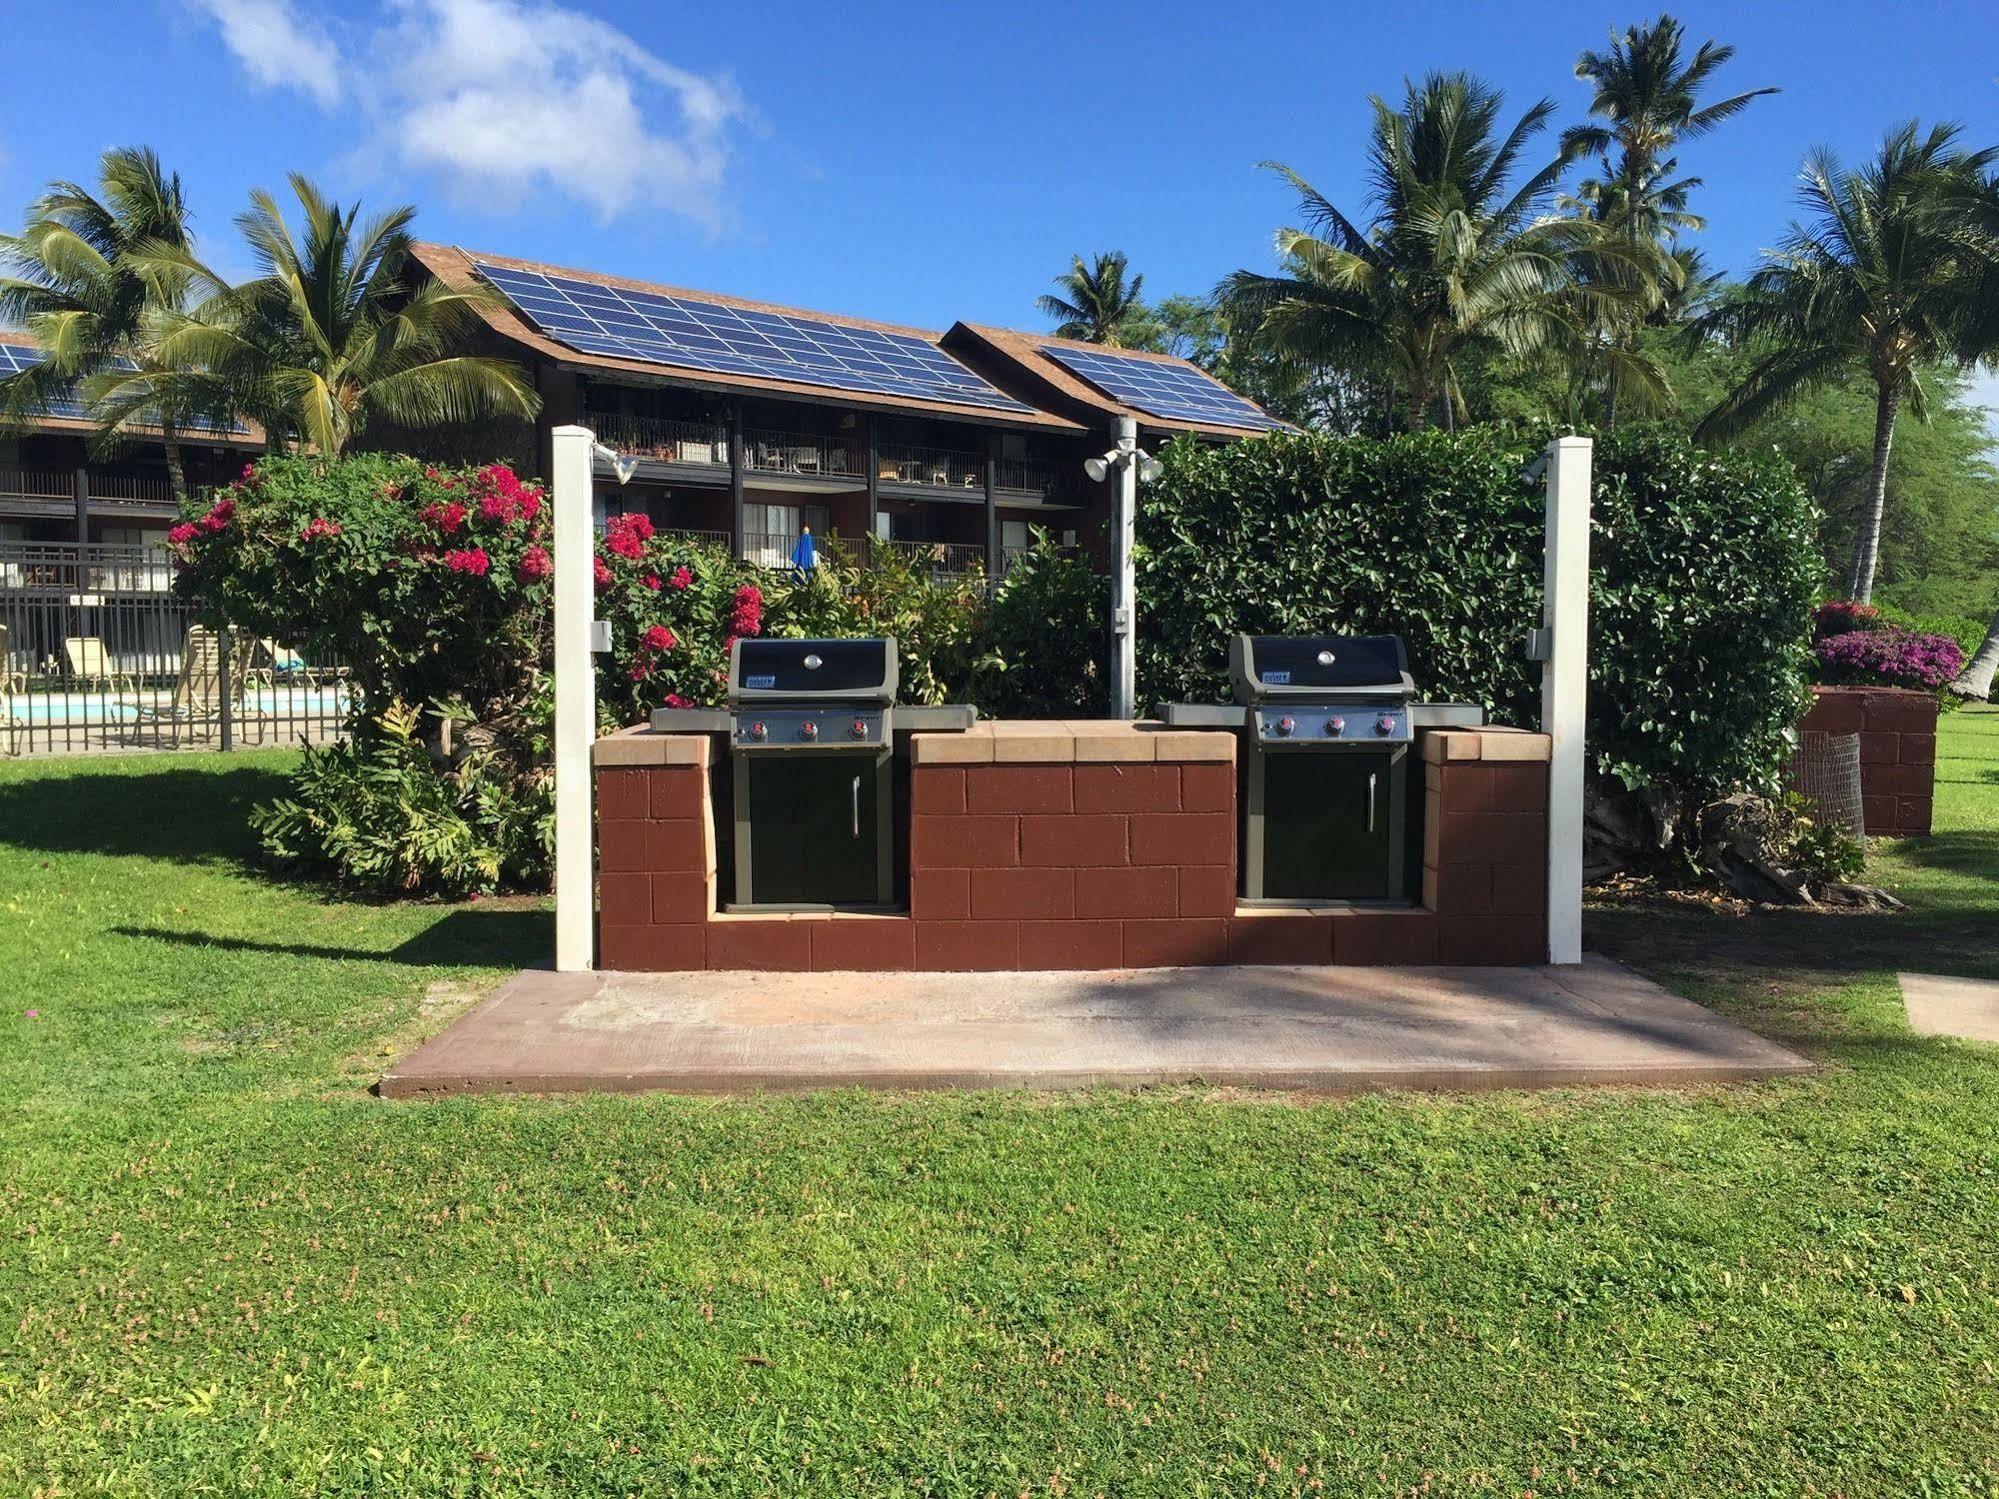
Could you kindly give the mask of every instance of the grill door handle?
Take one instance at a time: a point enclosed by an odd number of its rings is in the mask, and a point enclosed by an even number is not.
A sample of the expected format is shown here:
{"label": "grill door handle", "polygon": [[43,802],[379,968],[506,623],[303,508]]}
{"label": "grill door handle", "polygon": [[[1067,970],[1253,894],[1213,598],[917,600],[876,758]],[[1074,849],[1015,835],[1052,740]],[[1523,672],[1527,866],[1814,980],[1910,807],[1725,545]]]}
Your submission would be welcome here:
{"label": "grill door handle", "polygon": [[851,835],[856,841],[861,837],[860,819],[861,777],[855,776],[852,782],[852,822]]}
{"label": "grill door handle", "polygon": [[1368,784],[1368,816],[1367,829],[1371,834],[1375,829],[1378,773],[1370,773]]}

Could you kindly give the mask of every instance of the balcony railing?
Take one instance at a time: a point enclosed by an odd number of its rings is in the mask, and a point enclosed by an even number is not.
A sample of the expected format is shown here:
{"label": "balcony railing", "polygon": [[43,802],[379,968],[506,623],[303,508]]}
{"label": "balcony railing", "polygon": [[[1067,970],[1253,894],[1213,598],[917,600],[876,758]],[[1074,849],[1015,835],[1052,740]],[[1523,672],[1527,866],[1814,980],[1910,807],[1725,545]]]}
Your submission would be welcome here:
{"label": "balcony railing", "polygon": [[940,448],[896,446],[878,450],[878,481],[936,488],[983,490],[985,479],[985,458],[977,453]]}
{"label": "balcony railing", "polygon": [[[730,461],[728,430],[715,423],[603,414],[589,418],[599,438],[619,452],[659,462],[727,469]],[[828,435],[754,427],[744,432],[744,467],[747,474],[866,480],[867,445],[841,434]],[[977,451],[913,445],[886,445],[876,452],[876,480],[884,484],[962,491],[983,491],[987,458]],[[1026,459],[1000,458],[994,469],[997,489],[1048,496],[1078,492],[1081,481],[1056,467]],[[67,477],[58,475],[57,497],[69,493]]]}
{"label": "balcony railing", "polygon": [[985,566],[985,550],[982,545],[918,540],[894,540],[887,543],[891,550],[900,556],[912,559],[925,566],[932,576],[955,577],[983,570]]}
{"label": "balcony railing", "polygon": [[[92,506],[103,504],[165,507],[174,503],[170,485],[165,478],[101,473],[87,469],[84,476]],[[60,501],[74,499],[76,471],[0,469],[0,497],[37,500]]]}
{"label": "balcony railing", "polygon": [[619,415],[599,415],[588,418],[600,440],[617,451],[661,462],[727,467],[730,460],[727,428],[713,423]]}
{"label": "balcony railing", "polygon": [[744,432],[744,467],[751,473],[834,477],[865,479],[865,447],[852,444],[845,438],[766,429],[749,429]]}

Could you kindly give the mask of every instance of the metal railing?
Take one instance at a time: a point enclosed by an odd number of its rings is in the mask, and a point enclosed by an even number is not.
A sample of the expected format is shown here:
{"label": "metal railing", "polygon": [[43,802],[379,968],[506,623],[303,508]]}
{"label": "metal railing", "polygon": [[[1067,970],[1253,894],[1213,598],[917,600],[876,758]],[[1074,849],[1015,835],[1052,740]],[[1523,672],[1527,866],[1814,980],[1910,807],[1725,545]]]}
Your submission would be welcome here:
{"label": "metal railing", "polygon": [[914,560],[924,565],[933,577],[959,577],[984,570],[986,561],[985,548],[980,544],[917,540],[891,540],[885,544],[897,555]]}
{"label": "metal railing", "polygon": [[663,536],[680,539],[702,545],[719,547],[726,550],[730,544],[732,534],[726,530],[710,530],[670,527],[661,527],[658,532]]}
{"label": "metal railing", "polygon": [[126,545],[0,545],[0,741],[9,755],[331,742],[343,734],[354,702],[346,668],[330,661],[311,660],[284,643],[204,626],[191,605],[172,593],[172,560],[161,552]]}
{"label": "metal railing", "polygon": [[[754,427],[743,432],[745,473],[866,480],[866,443],[843,436]],[[659,462],[727,468],[730,461],[727,429],[711,423],[605,414],[589,418],[600,440],[619,452]],[[912,445],[887,445],[876,451],[876,479],[882,483],[940,489],[983,490],[986,457],[975,451]],[[1018,458],[1000,458],[994,468],[997,489],[1041,495],[1080,491],[1080,482],[1052,465]],[[61,475],[56,498],[69,493],[68,480]]]}
{"label": "metal railing", "polygon": [[747,429],[744,434],[744,465],[746,472],[853,478],[865,478],[865,447],[852,445],[845,438],[767,429]]}
{"label": "metal railing", "polygon": [[619,415],[602,415],[588,418],[601,441],[620,452],[663,462],[728,467],[730,460],[727,428],[715,423]]}
{"label": "metal railing", "polygon": [[986,457],[978,453],[942,448],[906,446],[887,446],[878,450],[878,481],[935,488],[984,490]]}

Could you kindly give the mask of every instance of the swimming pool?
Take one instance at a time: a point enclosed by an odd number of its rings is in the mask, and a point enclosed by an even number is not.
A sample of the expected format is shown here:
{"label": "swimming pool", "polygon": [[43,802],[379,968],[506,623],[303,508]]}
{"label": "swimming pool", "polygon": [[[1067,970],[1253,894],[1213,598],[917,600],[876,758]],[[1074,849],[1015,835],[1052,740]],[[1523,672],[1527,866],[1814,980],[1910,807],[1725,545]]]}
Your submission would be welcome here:
{"label": "swimming pool", "polygon": [[[172,693],[163,691],[134,696],[64,692],[18,694],[6,700],[7,715],[18,724],[62,726],[106,726],[154,720],[171,722]],[[238,713],[246,716],[282,720],[336,720],[347,714],[353,699],[346,687],[299,687],[253,688],[239,699]],[[196,717],[219,718],[219,707]]]}

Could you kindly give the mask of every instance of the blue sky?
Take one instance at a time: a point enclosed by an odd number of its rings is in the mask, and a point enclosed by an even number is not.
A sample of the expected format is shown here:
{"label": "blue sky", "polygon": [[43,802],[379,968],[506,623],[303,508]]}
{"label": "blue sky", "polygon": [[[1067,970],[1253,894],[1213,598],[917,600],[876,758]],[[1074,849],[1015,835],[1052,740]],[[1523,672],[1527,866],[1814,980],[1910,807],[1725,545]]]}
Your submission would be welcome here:
{"label": "blue sky", "polygon": [[[420,204],[422,234],[478,248],[937,328],[958,317],[1036,327],[1033,299],[1073,251],[1125,248],[1153,293],[1205,290],[1234,266],[1268,264],[1271,231],[1290,215],[1289,194],[1256,163],[1285,159],[1339,202],[1360,208],[1366,98],[1428,68],[1471,68],[1503,87],[1516,108],[1544,94],[1578,118],[1587,95],[1571,72],[1576,52],[1652,11],[1648,4],[1116,5],[663,5],[606,0],[393,0],[387,4],[302,0],[72,0],[9,7],[9,85],[0,108],[0,216],[10,218],[46,178],[87,175],[101,147],[148,141],[186,177],[217,262],[247,271],[227,224],[253,186],[281,189],[287,169],[302,169],[339,197]],[[1676,5],[1691,32],[1737,45],[1724,85],[1783,87],[1717,136],[1683,149],[1682,166],[1708,182],[1696,205],[1712,222],[1700,241],[1717,263],[1741,271],[1782,231],[1800,153],[1816,142],[1856,156],[1907,115],[1960,120],[1980,143],[1999,141],[1999,6],[1984,2]]]}

